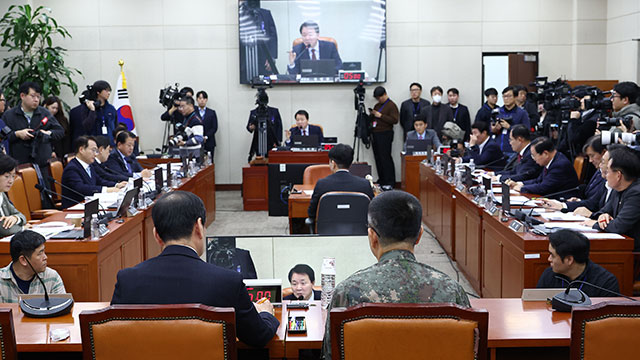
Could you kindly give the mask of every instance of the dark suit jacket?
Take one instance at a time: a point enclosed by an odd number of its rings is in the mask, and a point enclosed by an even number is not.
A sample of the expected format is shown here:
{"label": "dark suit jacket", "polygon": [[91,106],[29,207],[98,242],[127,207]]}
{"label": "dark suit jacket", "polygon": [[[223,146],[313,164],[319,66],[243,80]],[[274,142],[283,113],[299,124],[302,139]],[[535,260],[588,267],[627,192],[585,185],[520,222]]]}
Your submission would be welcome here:
{"label": "dark suit jacket", "polygon": [[[323,292],[314,289],[313,292],[313,299],[310,300],[321,300],[321,293]],[[283,298],[283,300],[297,300],[297,297],[296,299],[293,293],[289,295],[288,295]]]}
{"label": "dark suit jacket", "polygon": [[[206,107],[204,117],[202,117],[202,122],[204,126],[204,135],[208,138],[204,144],[205,151],[214,151],[216,144],[215,138],[215,134],[218,128],[218,122],[216,112],[210,108]],[[200,108],[196,109],[198,116],[200,115],[199,109]]]}
{"label": "dark suit jacket", "polygon": [[436,119],[433,118],[433,114],[435,106],[431,105],[430,109],[427,113],[428,128],[432,129],[436,131],[439,137],[442,137],[442,129],[445,123],[449,121],[453,121],[453,114],[450,107],[446,105],[440,104],[439,107],[438,118]]}
{"label": "dark suit jacket", "polygon": [[[635,242],[634,251],[640,251],[640,180],[637,180],[628,187],[628,188],[621,192],[613,190],[608,201],[603,208],[592,216],[597,219],[598,215],[608,213],[613,219],[604,230],[605,232],[621,234],[634,238]],[[594,229],[600,230],[599,224],[595,223],[593,226]]]}
{"label": "dark suit jacket", "polygon": [[[505,166],[505,170],[497,173],[501,175],[501,179],[510,179],[514,181],[523,181],[537,178],[542,170],[542,168],[535,162],[531,156],[531,146],[528,145],[521,159],[517,160],[519,154],[515,154],[510,160],[509,163]],[[512,162],[513,166],[508,170]]]}
{"label": "dark suit jacket", "polygon": [[[3,115],[3,120],[7,126],[12,130],[8,136],[9,144],[9,153],[19,164],[28,163],[36,163],[40,166],[47,166],[53,151],[52,143],[61,139],[64,135],[64,130],[55,117],[44,107],[38,106],[34,111],[30,121],[28,121],[20,105],[18,105],[6,111]],[[35,159],[31,157],[33,140],[22,140],[15,135],[15,132],[26,128],[35,129],[47,130],[51,131],[51,135],[46,135],[41,132],[38,136]],[[47,124],[43,126],[41,123],[46,116]]]}
{"label": "dark suit jacket", "polygon": [[453,116],[453,120],[464,132],[464,141],[469,141],[471,132],[471,123],[470,114],[468,109],[465,105],[459,104],[456,109],[452,108],[447,104],[447,106],[451,109]]}
{"label": "dark suit jacket", "polygon": [[[486,101],[482,106],[477,112],[475,117],[474,122],[479,121],[483,121],[489,123],[491,122],[491,114],[493,110],[488,104]],[[497,106],[496,109],[498,108]]]}
{"label": "dark suit jacket", "polygon": [[87,135],[87,132],[83,124],[85,111],[88,111],[85,104],[79,104],[79,105],[71,109],[69,113],[69,118],[71,138],[72,145],[78,137],[83,135]]}
{"label": "dark suit jacket", "polygon": [[[319,143],[320,143],[324,142],[323,133],[321,128],[317,126],[309,124],[308,135],[316,135],[318,138]],[[295,135],[301,135],[301,130],[297,126],[292,128],[288,130],[290,131],[292,136]],[[288,145],[290,145],[291,140],[290,140],[285,143]]]}
{"label": "dark suit jacket", "polygon": [[143,171],[143,169],[139,163],[135,159],[131,157],[127,157],[127,161],[131,168],[132,172],[129,172],[126,165],[116,148],[109,156],[108,160],[105,162],[105,166],[111,170],[124,176],[131,177],[134,173]]}
{"label": "dark suit jacket", "polygon": [[[523,181],[524,185],[520,192],[541,195],[546,195],[573,188],[579,185],[578,177],[570,161],[560,152],[556,152],[556,154],[547,170],[543,169],[538,177],[539,178]],[[578,195],[578,191],[569,191],[555,196],[567,198]]]}
{"label": "dark suit jacket", "polygon": [[128,181],[129,177],[114,171],[106,167],[106,163],[99,163],[96,161],[91,164],[92,170],[95,172],[103,179],[117,183],[123,181]]}
{"label": "dark suit jacket", "polygon": [[473,159],[476,166],[481,166],[486,165],[491,168],[503,168],[505,163],[504,156],[497,143],[490,137],[487,142],[483,148],[481,153],[479,145],[475,145],[470,148],[467,152],[463,158],[463,162],[469,162],[470,159]]}
{"label": "dark suit jacket", "polygon": [[231,307],[235,308],[237,338],[252,346],[264,346],[272,339],[279,325],[279,321],[273,315],[263,312],[258,313],[250,299],[240,274],[202,261],[192,249],[179,245],[166,246],[159,256],[149,259],[133,267],[119,271],[111,303],[116,304],[174,304],[197,303],[217,307]]}
{"label": "dark suit jacket", "polygon": [[414,130],[413,124],[414,120],[414,116],[419,113],[424,115],[426,120],[428,116],[427,113],[429,112],[430,102],[427,100],[420,98],[419,103],[418,110],[419,111],[415,112],[414,102],[410,99],[406,100],[401,104],[400,113],[400,124],[404,131],[405,139],[408,132]]}
{"label": "dark suit jacket", "polygon": [[[62,184],[86,196],[90,196],[97,192],[101,191],[103,186],[111,187],[115,185],[115,182],[109,181],[101,178],[98,173],[92,170],[92,176],[90,177],[76,158],[74,158],[64,167],[62,178]],[[77,194],[63,187],[62,188],[62,195],[80,202],[84,201],[84,198]],[[76,204],[71,201],[63,198],[62,201],[63,209],[74,205]],[[92,169],[91,164],[89,169]]]}
{"label": "dark suit jacket", "polygon": [[337,172],[317,181],[314,190],[308,210],[308,216],[315,221],[318,203],[322,195],[328,192],[335,191],[341,191],[360,192],[366,194],[372,200],[374,196],[373,191],[368,181],[364,179],[351,174],[347,171],[337,171]]}
{"label": "dark suit jacket", "polygon": [[[337,49],[335,45],[331,42],[320,40],[318,40],[320,53],[319,55],[319,59],[334,59],[335,63],[335,73],[337,74],[340,69],[342,69],[342,62]],[[289,74],[299,74],[301,70],[300,64],[300,60],[305,59],[311,59],[312,54],[310,49],[305,50],[305,46],[303,42],[293,47],[293,52],[296,52],[297,59],[294,63],[295,67],[293,68],[289,68],[287,66]]]}
{"label": "dark suit jacket", "polygon": [[584,190],[584,194],[581,194],[582,201],[570,201],[566,202],[567,208],[571,211],[573,211],[579,207],[585,207],[591,211],[594,212],[598,211],[603,206],[600,206],[601,202],[607,191],[605,186],[606,180],[601,175],[600,170],[597,170],[592,177]]}

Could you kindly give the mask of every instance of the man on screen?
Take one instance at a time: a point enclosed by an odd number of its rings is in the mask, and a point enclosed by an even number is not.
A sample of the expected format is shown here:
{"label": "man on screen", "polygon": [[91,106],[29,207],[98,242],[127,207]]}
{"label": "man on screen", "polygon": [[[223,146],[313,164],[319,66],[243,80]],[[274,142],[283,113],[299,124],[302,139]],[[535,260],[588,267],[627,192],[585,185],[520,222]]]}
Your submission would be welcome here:
{"label": "man on screen", "polygon": [[305,21],[300,27],[300,32],[302,40],[300,44],[294,46],[289,55],[288,74],[298,74],[301,72],[300,59],[311,60],[333,59],[335,62],[335,68],[336,74],[342,67],[342,62],[335,44],[329,41],[319,40],[319,26],[316,22],[310,21]]}

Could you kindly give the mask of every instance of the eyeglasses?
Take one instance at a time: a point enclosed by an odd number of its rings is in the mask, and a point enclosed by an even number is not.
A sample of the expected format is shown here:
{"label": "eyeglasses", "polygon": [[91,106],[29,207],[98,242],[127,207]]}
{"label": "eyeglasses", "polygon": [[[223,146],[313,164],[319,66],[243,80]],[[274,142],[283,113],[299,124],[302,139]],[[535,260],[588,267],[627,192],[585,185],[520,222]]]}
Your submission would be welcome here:
{"label": "eyeglasses", "polygon": [[418,88],[413,88],[415,89],[410,89],[410,92],[417,92],[422,90]]}
{"label": "eyeglasses", "polygon": [[374,225],[368,224],[367,223],[368,228],[372,229],[377,236],[380,237],[380,235],[377,230],[372,226]]}

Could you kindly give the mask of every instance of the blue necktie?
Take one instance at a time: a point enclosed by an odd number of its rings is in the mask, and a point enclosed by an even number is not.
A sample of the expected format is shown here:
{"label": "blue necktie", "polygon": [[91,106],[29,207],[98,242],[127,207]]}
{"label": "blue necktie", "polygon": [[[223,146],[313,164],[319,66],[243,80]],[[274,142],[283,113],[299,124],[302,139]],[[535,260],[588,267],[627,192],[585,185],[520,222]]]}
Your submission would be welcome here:
{"label": "blue necktie", "polygon": [[127,169],[128,173],[132,173],[132,170],[130,165],[126,158],[123,158],[124,161]]}
{"label": "blue necktie", "polygon": [[91,171],[90,167],[87,167],[86,169],[87,175],[88,173],[89,178],[92,178]]}

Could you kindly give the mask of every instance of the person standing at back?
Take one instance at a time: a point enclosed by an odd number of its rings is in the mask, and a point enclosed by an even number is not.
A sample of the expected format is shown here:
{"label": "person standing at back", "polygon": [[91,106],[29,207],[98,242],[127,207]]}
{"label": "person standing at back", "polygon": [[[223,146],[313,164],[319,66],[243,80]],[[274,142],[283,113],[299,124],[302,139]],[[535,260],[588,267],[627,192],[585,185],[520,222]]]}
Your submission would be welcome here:
{"label": "person standing at back", "polygon": [[395,184],[395,169],[392,156],[393,126],[399,121],[399,113],[396,104],[389,98],[384,87],[379,86],[374,89],[374,96],[378,102],[374,106],[370,111],[370,118],[373,128],[373,134],[372,146],[376,163],[376,167],[379,177],[378,183],[380,184],[383,190],[391,190]]}

